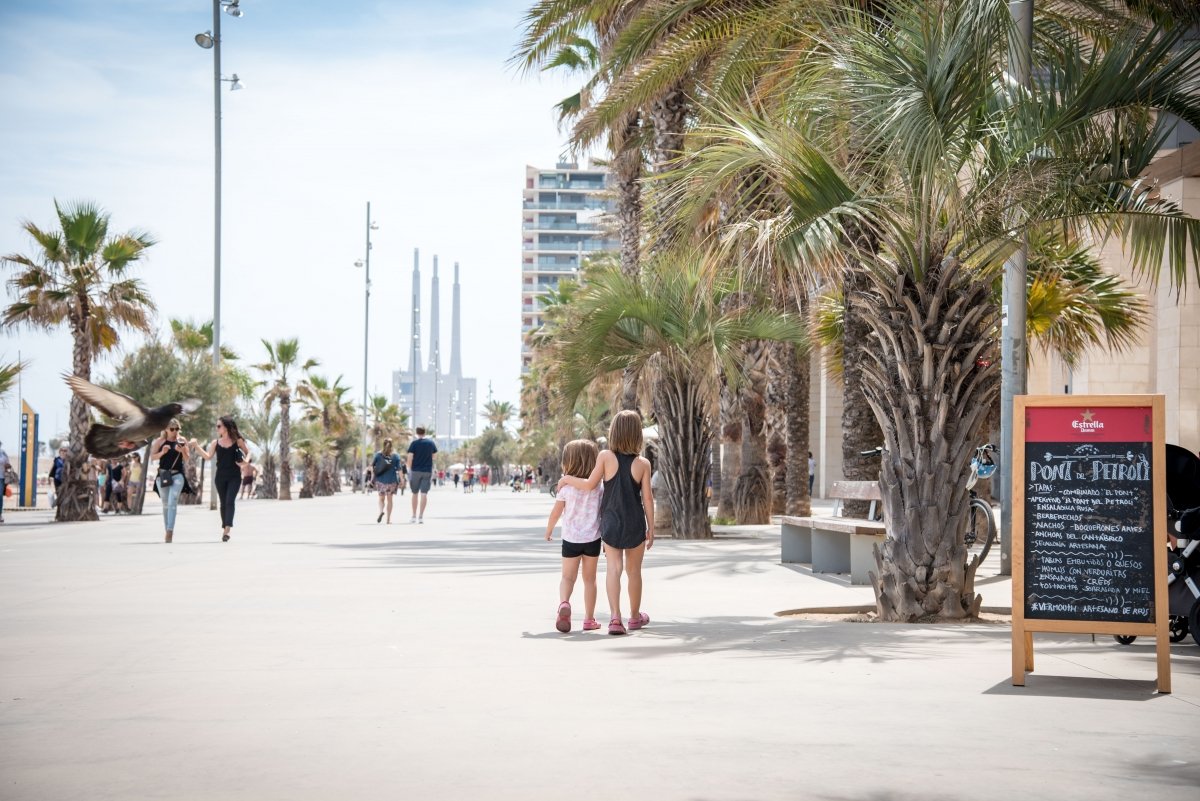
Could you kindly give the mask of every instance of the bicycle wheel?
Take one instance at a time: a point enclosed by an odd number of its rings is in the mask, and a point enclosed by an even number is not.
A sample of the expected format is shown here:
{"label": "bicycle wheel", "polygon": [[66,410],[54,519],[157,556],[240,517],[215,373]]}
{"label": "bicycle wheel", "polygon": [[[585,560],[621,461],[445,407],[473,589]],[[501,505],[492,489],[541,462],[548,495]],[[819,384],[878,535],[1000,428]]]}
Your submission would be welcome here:
{"label": "bicycle wheel", "polygon": [[964,543],[967,547],[969,554],[977,551],[980,564],[986,559],[995,538],[995,523],[990,505],[981,498],[973,498],[970,502],[966,528],[964,534]]}

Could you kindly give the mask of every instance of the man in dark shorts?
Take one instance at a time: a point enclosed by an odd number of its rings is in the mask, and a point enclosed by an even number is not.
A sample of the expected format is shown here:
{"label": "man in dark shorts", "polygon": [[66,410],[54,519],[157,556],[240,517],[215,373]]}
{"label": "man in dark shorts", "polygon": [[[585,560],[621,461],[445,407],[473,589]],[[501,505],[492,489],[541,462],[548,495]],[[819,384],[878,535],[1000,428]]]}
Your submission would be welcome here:
{"label": "man in dark shorts", "polygon": [[406,466],[408,470],[412,501],[412,517],[410,522],[422,523],[433,472],[433,457],[438,451],[435,443],[430,439],[425,437],[426,430],[422,427],[416,427],[417,438],[409,444],[406,459]]}

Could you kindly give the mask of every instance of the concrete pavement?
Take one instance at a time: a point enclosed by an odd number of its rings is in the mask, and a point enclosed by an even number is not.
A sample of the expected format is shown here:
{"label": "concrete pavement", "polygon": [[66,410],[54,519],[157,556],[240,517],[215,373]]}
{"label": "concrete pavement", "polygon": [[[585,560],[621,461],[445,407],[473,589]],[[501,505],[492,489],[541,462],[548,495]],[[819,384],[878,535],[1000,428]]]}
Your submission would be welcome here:
{"label": "concrete pavement", "polygon": [[[173,545],[163,545],[159,516],[106,518],[97,524],[55,525],[13,513],[0,531],[0,799],[247,799],[554,799],[583,794],[599,799],[952,799],[1184,797],[1200,799],[1200,765],[1192,739],[1200,711],[1200,649],[1191,640],[1173,647],[1173,695],[1155,696],[1153,644],[1117,645],[1108,637],[1038,636],[1038,668],[1023,689],[1009,686],[1009,628],[1001,625],[901,626],[816,622],[774,616],[781,609],[871,603],[871,590],[778,564],[778,531],[745,532],[704,543],[660,539],[646,558],[647,629],[622,638],[578,631],[582,598],[576,589],[576,630],[564,637],[553,630],[560,546],[541,540],[550,498],[497,491],[469,494],[435,489],[424,526],[408,525],[405,495],[391,526],[375,524],[374,500],[358,496],[240,504],[232,542],[219,543],[219,517],[205,508],[182,508]],[[982,587],[988,605],[1007,605],[1006,582],[988,578]],[[597,618],[608,616],[602,588]]]}

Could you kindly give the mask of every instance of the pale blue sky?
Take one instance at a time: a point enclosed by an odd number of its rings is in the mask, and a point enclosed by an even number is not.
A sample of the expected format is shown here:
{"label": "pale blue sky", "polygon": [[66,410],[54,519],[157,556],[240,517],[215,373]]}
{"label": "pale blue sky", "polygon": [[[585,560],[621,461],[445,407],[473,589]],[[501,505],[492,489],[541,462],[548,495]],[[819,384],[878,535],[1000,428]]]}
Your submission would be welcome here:
{"label": "pale blue sky", "polygon": [[[288,0],[243,0],[243,18],[222,17],[224,74],[237,73],[248,89],[223,95],[224,191],[222,293],[222,341],[257,361],[263,338],[300,337],[304,354],[319,359],[330,378],[342,373],[361,398],[363,273],[352,265],[363,254],[366,201],[380,227],[373,237],[370,389],[389,393],[391,370],[406,367],[412,251],[419,246],[427,298],[432,254],[441,257],[443,342],[449,342],[451,265],[462,264],[465,372],[478,378],[483,399],[490,380],[499,399],[517,401],[519,365],[520,203],[525,164],[551,165],[563,147],[551,107],[570,87],[570,78],[522,77],[506,65],[529,0],[445,3]],[[146,229],[159,240],[141,271],[159,305],[160,329],[170,317],[212,318],[213,54],[194,45],[193,35],[211,28],[211,3],[199,0],[52,0],[40,4],[0,4],[0,254],[32,251],[19,225],[23,219],[52,226],[54,198],[95,200],[111,212],[116,230]],[[58,376],[71,365],[67,333],[1,332],[0,359],[31,361],[23,382],[24,398],[42,415],[42,439],[67,429],[67,393]],[[12,454],[17,444],[19,405],[15,392],[0,411],[0,439]],[[111,374],[112,359],[102,358],[95,369],[99,378]]]}

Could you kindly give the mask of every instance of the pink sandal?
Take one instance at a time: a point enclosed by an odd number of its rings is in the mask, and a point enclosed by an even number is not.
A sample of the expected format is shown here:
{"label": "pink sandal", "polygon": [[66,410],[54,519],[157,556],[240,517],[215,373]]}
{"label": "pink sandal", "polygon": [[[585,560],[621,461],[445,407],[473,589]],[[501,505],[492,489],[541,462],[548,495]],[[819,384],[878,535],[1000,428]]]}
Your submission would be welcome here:
{"label": "pink sandal", "polygon": [[568,633],[571,629],[571,607],[569,602],[564,601],[558,606],[555,628],[562,633]]}
{"label": "pink sandal", "polygon": [[630,618],[628,622],[628,626],[630,630],[638,630],[647,625],[651,621],[646,613],[642,612],[638,614],[640,616]]}
{"label": "pink sandal", "polygon": [[626,635],[626,629],[619,618],[613,618],[610,622],[608,628],[608,635]]}
{"label": "pink sandal", "polygon": [[588,618],[583,622],[582,629],[585,631],[590,631],[599,629],[601,627],[599,623],[593,618]]}

